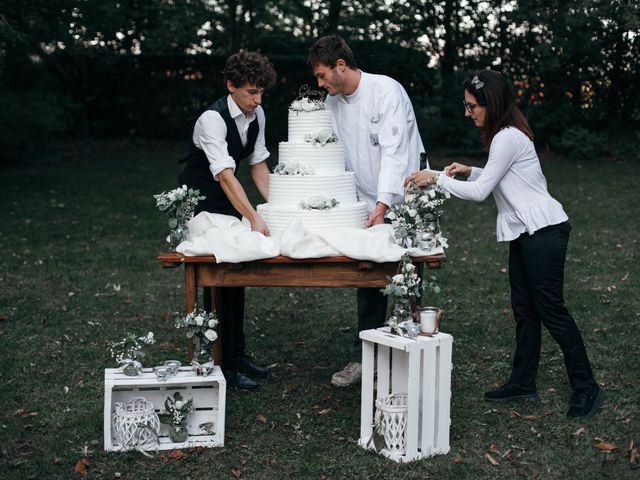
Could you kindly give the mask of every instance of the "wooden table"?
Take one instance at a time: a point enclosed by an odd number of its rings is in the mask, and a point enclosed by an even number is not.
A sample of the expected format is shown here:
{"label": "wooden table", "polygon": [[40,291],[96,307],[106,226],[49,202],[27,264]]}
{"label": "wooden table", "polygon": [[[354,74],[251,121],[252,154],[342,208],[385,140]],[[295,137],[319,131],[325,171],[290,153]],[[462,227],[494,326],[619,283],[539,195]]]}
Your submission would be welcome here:
{"label": "wooden table", "polygon": [[[388,282],[387,277],[397,274],[398,262],[379,263],[357,260],[342,256],[313,259],[296,259],[280,256],[262,260],[238,263],[216,263],[215,256],[185,256],[176,252],[160,253],[156,260],[165,268],[175,268],[182,264],[185,268],[185,281],[186,313],[192,312],[197,304],[197,287],[210,287],[214,289],[220,287],[317,287],[340,288],[384,288]],[[440,255],[412,258],[414,264],[424,263],[428,269],[440,268],[446,259],[444,254]],[[220,335],[214,345],[214,363],[221,365],[221,342]],[[191,360],[193,353],[192,343],[189,342],[188,359]],[[220,305],[215,305],[216,312],[220,312]],[[212,290],[212,298],[216,299],[217,295]]]}

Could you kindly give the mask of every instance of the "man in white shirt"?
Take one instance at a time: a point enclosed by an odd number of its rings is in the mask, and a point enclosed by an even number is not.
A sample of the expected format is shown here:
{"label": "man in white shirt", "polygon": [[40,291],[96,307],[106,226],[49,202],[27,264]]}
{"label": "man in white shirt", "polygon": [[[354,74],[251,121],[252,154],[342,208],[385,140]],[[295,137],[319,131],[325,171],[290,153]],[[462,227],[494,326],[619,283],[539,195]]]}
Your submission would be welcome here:
{"label": "man in white shirt", "polygon": [[[386,76],[366,73],[358,69],[353,53],[344,40],[335,34],[320,39],[310,48],[307,63],[317,80],[318,86],[327,90],[326,108],[331,111],[336,134],[345,145],[347,170],[354,171],[358,196],[368,207],[370,225],[383,224],[386,211],[392,206],[404,200],[404,179],[420,165],[420,156],[424,151],[412,105],[404,88],[396,81]],[[377,288],[362,288],[357,291],[358,311],[358,331],[381,327],[386,319],[387,299]],[[335,386],[345,386],[361,380],[361,343],[357,335],[351,350],[351,360],[343,370],[333,375],[332,382]]]}
{"label": "man in white shirt", "polygon": [[[267,225],[248,200],[245,190],[236,177],[237,168],[240,162],[249,162],[251,178],[266,201],[268,193],[269,170],[266,160],[269,154],[265,146],[265,114],[260,104],[264,90],[275,83],[276,73],[267,58],[256,52],[242,52],[233,55],[227,60],[224,71],[224,78],[229,94],[217,100],[198,118],[193,131],[191,147],[183,170],[179,176],[180,183],[199,190],[206,198],[197,205],[196,214],[202,211],[225,214],[249,220],[252,230],[269,235]],[[268,369],[255,365],[245,353],[244,325],[244,288],[218,288],[221,321],[222,367],[229,386],[250,390],[256,389],[259,384],[244,374],[262,378],[268,374]],[[205,288],[204,301],[206,310],[211,311],[210,290]]]}

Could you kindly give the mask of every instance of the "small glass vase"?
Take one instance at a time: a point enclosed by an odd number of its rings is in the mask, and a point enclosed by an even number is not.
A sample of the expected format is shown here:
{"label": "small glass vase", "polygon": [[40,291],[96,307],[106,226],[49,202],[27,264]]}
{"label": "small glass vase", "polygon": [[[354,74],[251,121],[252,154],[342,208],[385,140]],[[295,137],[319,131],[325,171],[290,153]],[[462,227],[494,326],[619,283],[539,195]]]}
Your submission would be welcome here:
{"label": "small glass vase", "polygon": [[172,443],[182,443],[187,441],[188,435],[188,430],[187,426],[186,421],[178,424],[170,423],[169,426],[169,437]]}
{"label": "small glass vase", "polygon": [[170,251],[175,251],[179,244],[187,239],[190,232],[186,221],[178,223],[178,224],[175,228],[171,229],[168,238],[169,247]]}
{"label": "small glass vase", "polygon": [[142,374],[142,364],[136,360],[129,360],[122,368],[122,372],[127,376],[138,376]]}

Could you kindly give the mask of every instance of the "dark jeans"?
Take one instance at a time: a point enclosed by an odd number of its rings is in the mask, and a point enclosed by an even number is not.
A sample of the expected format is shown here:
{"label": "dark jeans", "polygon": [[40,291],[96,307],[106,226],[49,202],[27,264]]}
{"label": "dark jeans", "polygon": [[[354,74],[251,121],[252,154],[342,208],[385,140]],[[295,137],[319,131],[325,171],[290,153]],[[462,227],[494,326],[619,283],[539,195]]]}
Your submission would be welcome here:
{"label": "dark jeans", "polygon": [[562,350],[570,385],[573,391],[595,388],[596,383],[581,335],[575,322],[565,306],[563,297],[564,265],[571,226],[567,221],[561,224],[549,226],[539,230],[532,235],[525,233],[518,238],[510,242],[509,265],[509,275],[511,290],[511,299],[516,325],[516,348],[510,382],[526,387],[534,387],[539,363],[541,342],[541,323],[547,328]]}
{"label": "dark jeans", "polygon": [[362,362],[362,342],[359,338],[358,333],[363,330],[374,329],[383,326],[386,320],[387,304],[387,297],[381,293],[380,288],[357,288],[357,305],[358,327],[355,338],[350,351],[350,362]]}
{"label": "dark jeans", "polygon": [[[218,328],[222,344],[222,365],[221,367],[224,371],[236,369],[235,359],[245,356],[244,313],[244,307],[245,291],[244,287],[225,287],[223,288],[217,288],[217,304],[221,306],[221,311],[216,312],[221,320]],[[204,292],[203,301],[205,310],[212,311],[212,306],[210,288],[203,288]]]}

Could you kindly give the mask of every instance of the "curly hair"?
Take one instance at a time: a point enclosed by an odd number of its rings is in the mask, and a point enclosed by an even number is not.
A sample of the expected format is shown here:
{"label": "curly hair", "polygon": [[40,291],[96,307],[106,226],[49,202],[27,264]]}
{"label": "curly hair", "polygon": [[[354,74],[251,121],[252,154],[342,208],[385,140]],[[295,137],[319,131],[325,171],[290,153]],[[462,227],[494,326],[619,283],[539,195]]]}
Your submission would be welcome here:
{"label": "curly hair", "polygon": [[485,122],[482,132],[483,144],[487,151],[494,136],[501,130],[508,127],[514,127],[520,130],[533,141],[534,135],[526,119],[518,107],[512,90],[506,79],[498,72],[491,70],[483,70],[468,77],[463,84],[466,91],[475,97],[479,105],[486,107],[486,115]]}
{"label": "curly hair", "polygon": [[231,55],[227,60],[223,72],[224,82],[230,81],[234,86],[238,88],[248,83],[253,84],[260,88],[268,88],[274,85],[276,80],[276,73],[271,62],[263,55],[256,52],[248,52],[242,51]]}
{"label": "curly hair", "polygon": [[339,59],[344,60],[347,66],[353,69],[358,69],[354,54],[343,38],[337,35],[329,35],[319,39],[310,47],[307,60],[307,65],[310,70],[319,65],[324,65],[330,68],[334,67]]}

